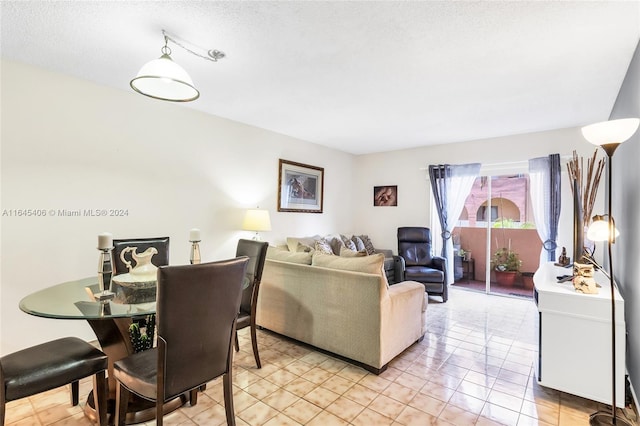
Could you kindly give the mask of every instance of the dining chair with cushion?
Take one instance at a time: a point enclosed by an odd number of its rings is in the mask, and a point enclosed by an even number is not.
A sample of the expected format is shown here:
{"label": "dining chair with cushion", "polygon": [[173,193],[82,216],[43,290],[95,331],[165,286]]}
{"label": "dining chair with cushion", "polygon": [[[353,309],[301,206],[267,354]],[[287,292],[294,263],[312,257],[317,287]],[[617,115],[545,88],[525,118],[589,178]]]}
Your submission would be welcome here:
{"label": "dining chair with cushion", "polygon": [[156,313],[158,347],[131,355],[114,363],[114,375],[118,383],[116,390],[116,425],[124,425],[130,392],[156,403],[156,425],[163,425],[164,402],[188,393],[192,405],[197,404],[197,391],[201,386],[222,375],[227,425],[235,425],[233,403],[232,374],[233,342],[238,311],[240,306],[244,276],[249,259],[246,256],[222,261],[191,265],[160,267],[158,271]]}
{"label": "dining chair with cushion", "polygon": [[[243,328],[250,327],[251,338],[254,357],[256,362],[257,368],[261,368],[261,363],[258,350],[256,327],[256,311],[259,289],[266,257],[268,242],[264,242],[253,240],[240,239],[237,245],[236,256],[246,256],[250,259],[247,267],[246,276],[246,286],[243,290],[242,299],[239,312],[236,329],[238,330]],[[235,342],[236,351],[239,351],[239,343],[236,331]]]}
{"label": "dining chair with cushion", "polygon": [[97,419],[100,425],[107,426],[107,390],[106,371],[108,367],[107,355],[84,340],[74,337],[66,337],[27,348],[4,356],[0,358],[0,378],[2,382],[0,408],[0,424],[4,426],[6,403],[66,385],[71,383],[71,402],[74,407],[79,404],[79,380],[89,376],[94,376],[93,385],[93,394],[96,410]]}
{"label": "dining chair with cushion", "polygon": [[431,232],[429,228],[419,227],[399,227],[397,231],[398,247],[398,257],[401,265],[398,269],[401,275],[400,281],[410,280],[422,283],[425,287],[425,291],[429,294],[441,295],[443,303],[447,301],[448,297],[447,272],[446,260],[442,257],[432,255],[432,251]]}

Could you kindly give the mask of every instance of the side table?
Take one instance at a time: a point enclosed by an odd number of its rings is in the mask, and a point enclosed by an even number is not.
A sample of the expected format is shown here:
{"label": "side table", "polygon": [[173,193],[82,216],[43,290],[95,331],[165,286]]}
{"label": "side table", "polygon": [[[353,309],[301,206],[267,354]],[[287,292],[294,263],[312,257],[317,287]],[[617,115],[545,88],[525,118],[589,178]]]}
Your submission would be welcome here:
{"label": "side table", "polygon": [[473,258],[466,259],[462,258],[463,277],[466,277],[467,283],[469,283],[471,279],[475,281],[475,262]]}

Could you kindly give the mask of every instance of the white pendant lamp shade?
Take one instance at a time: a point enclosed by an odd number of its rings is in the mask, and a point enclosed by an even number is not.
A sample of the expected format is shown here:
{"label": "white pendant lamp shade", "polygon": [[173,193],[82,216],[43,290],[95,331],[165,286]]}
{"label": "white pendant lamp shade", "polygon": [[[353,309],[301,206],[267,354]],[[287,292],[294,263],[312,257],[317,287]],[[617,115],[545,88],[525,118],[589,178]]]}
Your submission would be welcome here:
{"label": "white pendant lamp shade", "polygon": [[130,82],[130,86],[136,91],[142,94],[153,98],[170,101],[181,102],[193,101],[199,97],[199,92],[194,86],[190,77],[182,67],[174,62],[168,54],[164,53],[160,58],[150,61],[142,67],[135,78]]}
{"label": "white pendant lamp shade", "polygon": [[591,143],[599,146],[607,144],[624,142],[630,138],[636,131],[640,123],[640,119],[636,118],[628,118],[626,119],[622,119],[606,121],[589,125],[582,128],[582,133],[585,139]]}

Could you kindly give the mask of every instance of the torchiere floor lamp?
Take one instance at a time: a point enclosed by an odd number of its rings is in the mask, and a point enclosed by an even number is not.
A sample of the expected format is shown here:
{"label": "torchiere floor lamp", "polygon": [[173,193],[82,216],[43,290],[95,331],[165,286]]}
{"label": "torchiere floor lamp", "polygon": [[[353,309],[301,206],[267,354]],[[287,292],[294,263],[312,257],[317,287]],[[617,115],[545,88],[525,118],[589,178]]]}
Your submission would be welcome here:
{"label": "torchiere floor lamp", "polygon": [[606,235],[608,250],[609,273],[611,298],[612,366],[612,405],[611,412],[599,411],[590,416],[590,425],[594,426],[605,425],[611,425],[632,426],[629,422],[622,418],[616,416],[616,346],[615,323],[615,289],[614,272],[612,260],[612,245],[615,241],[615,227],[612,215],[612,157],[617,147],[631,137],[636,131],[640,122],[639,118],[628,118],[597,123],[582,128],[582,133],[586,140],[603,148],[608,157],[608,178],[607,205],[608,223]]}

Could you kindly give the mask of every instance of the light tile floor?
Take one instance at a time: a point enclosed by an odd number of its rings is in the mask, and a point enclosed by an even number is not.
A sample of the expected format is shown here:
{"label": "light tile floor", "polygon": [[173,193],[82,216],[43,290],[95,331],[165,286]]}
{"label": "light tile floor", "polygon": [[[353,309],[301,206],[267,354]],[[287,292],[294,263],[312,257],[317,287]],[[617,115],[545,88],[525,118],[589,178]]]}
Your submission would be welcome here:
{"label": "light tile floor", "polygon": [[[439,298],[431,298],[428,310],[428,333],[423,341],[410,347],[393,361],[385,372],[378,376],[340,360],[265,331],[258,333],[263,369],[255,369],[247,328],[240,332],[241,350],[235,358],[234,397],[237,424],[257,426],[318,425],[348,425],[361,426],[384,425],[527,425],[588,425],[588,416],[603,406],[592,401],[538,386],[533,375],[537,310],[531,300],[486,295],[452,288],[447,304],[439,303]],[[61,388],[8,404],[6,425],[90,425],[80,407],[70,407],[68,389]],[[226,425],[221,380],[209,384],[195,406],[183,407],[164,417],[166,425]],[[86,395],[92,386],[90,380],[83,380],[80,395]]]}

